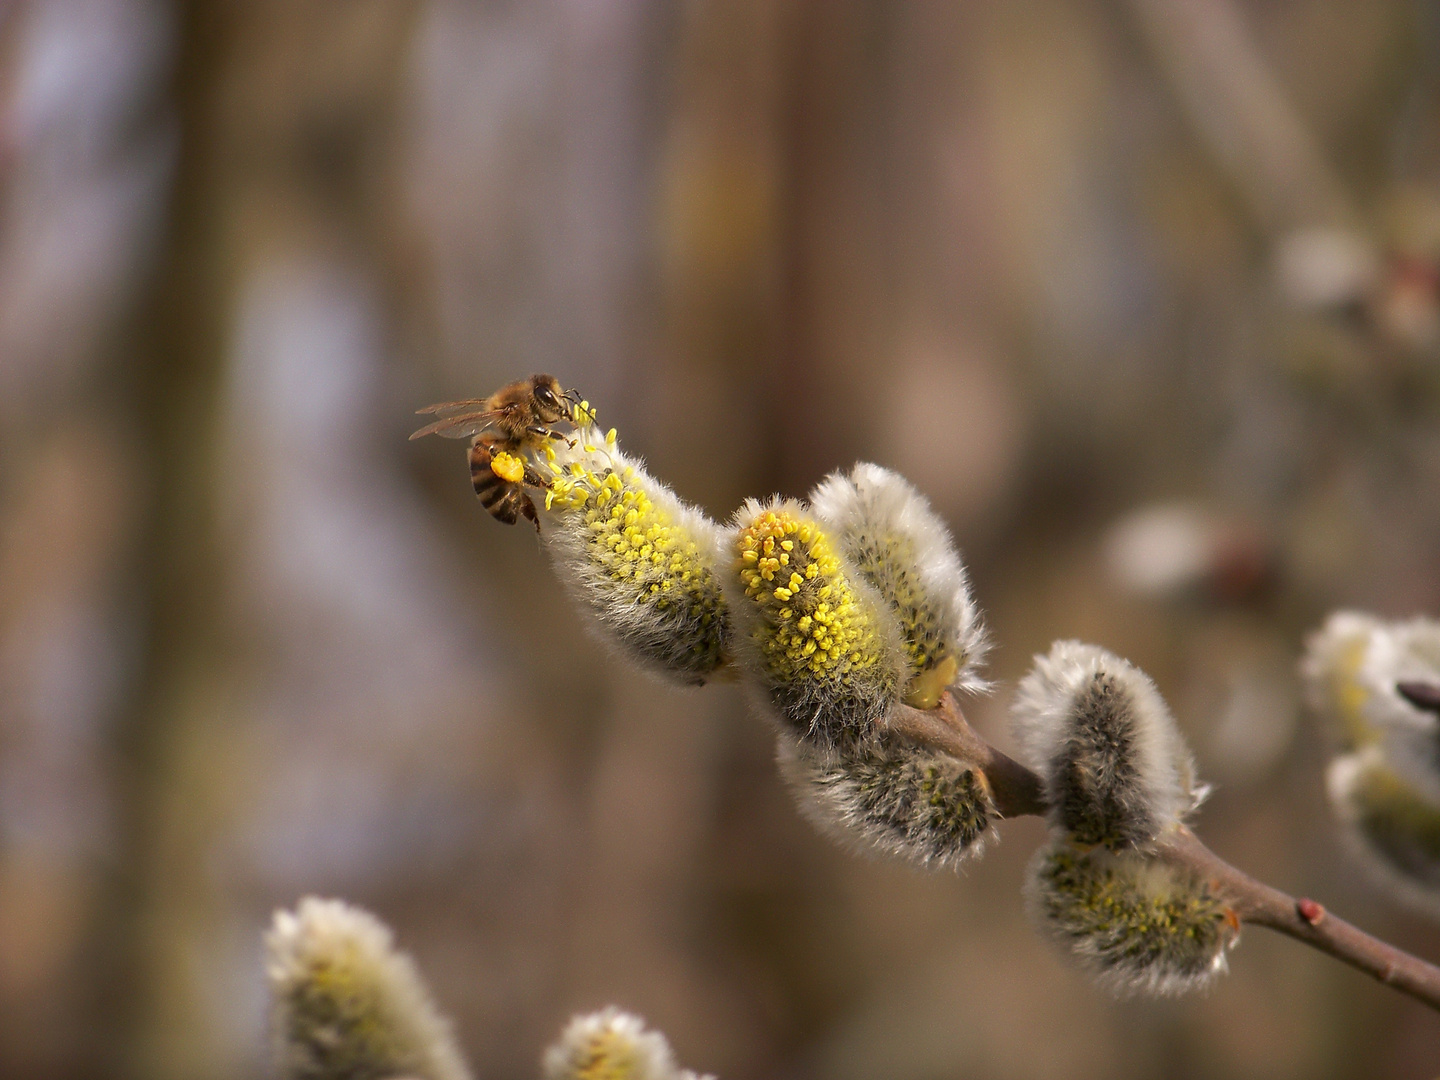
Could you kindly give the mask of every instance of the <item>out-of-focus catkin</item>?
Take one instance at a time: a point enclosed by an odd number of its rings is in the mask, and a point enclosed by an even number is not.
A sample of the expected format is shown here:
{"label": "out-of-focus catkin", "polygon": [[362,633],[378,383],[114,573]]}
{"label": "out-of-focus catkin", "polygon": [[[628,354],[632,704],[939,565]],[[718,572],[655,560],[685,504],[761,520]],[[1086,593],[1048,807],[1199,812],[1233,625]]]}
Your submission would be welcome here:
{"label": "out-of-focus catkin", "polygon": [[646,1029],[642,1019],[612,1006],[594,1013],[575,1016],[564,1029],[559,1040],[546,1051],[542,1065],[544,1080],[714,1080],[676,1067],[668,1040],[659,1032]]}
{"label": "out-of-focus catkin", "polygon": [[278,911],[265,940],[279,1075],[286,1080],[389,1080],[400,1076],[420,1080],[466,1080],[469,1074],[445,1020],[440,1016],[410,959],[393,948],[390,930],[370,913],[338,901],[306,897],[293,912]]}
{"label": "out-of-focus catkin", "polygon": [[1425,707],[1425,698],[1440,695],[1440,622],[1425,617],[1390,623],[1362,613],[1344,611],[1333,613],[1322,628],[1307,640],[1307,651],[1300,668],[1311,707],[1330,722],[1336,736],[1347,751],[1379,744],[1391,768],[1429,801],[1440,803],[1440,707]]}
{"label": "out-of-focus catkin", "polygon": [[1333,810],[1344,828],[1347,844],[1382,883],[1409,905],[1433,915],[1440,911],[1440,805],[1394,770],[1378,745],[1372,745],[1334,759],[1327,770],[1327,794]]}

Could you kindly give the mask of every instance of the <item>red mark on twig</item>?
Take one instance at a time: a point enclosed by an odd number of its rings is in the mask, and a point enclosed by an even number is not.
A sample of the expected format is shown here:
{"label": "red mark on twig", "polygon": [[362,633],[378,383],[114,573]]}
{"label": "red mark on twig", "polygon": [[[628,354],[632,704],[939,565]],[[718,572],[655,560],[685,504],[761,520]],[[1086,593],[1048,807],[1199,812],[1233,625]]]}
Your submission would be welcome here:
{"label": "red mark on twig", "polygon": [[1325,908],[1316,901],[1307,898],[1303,898],[1297,901],[1296,905],[1299,916],[1309,925],[1314,926],[1318,924],[1325,915]]}

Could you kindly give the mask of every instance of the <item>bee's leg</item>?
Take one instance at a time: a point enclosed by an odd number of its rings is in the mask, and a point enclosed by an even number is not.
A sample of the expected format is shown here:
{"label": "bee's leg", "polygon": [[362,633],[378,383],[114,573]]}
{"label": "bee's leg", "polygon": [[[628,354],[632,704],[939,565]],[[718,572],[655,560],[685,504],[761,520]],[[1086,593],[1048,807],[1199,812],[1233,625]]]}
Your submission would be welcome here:
{"label": "bee's leg", "polygon": [[565,441],[569,447],[573,449],[575,445],[574,440],[551,428],[541,425],[533,425],[527,429],[530,434],[543,438]]}
{"label": "bee's leg", "polygon": [[539,534],[541,530],[539,519],[533,502],[528,495],[521,493],[516,493],[520,496],[518,500],[520,513],[528,519],[535,527],[537,534]]}
{"label": "bee's leg", "polygon": [[531,466],[527,464],[524,471],[523,483],[529,486],[544,489],[548,489],[552,487],[551,481],[542,476]]}

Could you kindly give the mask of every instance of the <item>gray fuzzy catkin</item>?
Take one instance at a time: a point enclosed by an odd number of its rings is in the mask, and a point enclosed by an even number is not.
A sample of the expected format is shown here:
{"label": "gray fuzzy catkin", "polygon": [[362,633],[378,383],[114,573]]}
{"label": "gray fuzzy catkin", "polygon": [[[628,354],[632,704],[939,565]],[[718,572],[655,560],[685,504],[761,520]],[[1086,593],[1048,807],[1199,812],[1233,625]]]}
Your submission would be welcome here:
{"label": "gray fuzzy catkin", "polygon": [[1128,662],[1103,649],[1073,641],[1060,641],[1045,655],[1036,657],[1034,669],[1021,681],[1012,709],[1013,726],[1026,761],[1043,778],[1052,824],[1080,843],[1119,849],[1144,844],[1183,818],[1202,799],[1205,790],[1195,788],[1191,758],[1165,703],[1147,676]]}
{"label": "gray fuzzy catkin", "polygon": [[853,847],[897,855],[924,866],[955,866],[982,853],[986,840],[994,837],[993,821],[997,818],[983,774],[947,755],[925,751],[898,740],[881,739],[870,745],[831,752],[781,735],[776,753],[780,769],[806,816],[822,830]]}

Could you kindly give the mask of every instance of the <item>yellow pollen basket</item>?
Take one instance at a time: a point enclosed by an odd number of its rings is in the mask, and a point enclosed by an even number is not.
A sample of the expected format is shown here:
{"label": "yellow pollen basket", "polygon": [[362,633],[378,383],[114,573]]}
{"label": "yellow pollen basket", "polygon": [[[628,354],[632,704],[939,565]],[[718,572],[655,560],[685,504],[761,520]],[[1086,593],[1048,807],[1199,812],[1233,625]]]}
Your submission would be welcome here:
{"label": "yellow pollen basket", "polygon": [[523,480],[525,471],[525,464],[522,458],[510,452],[501,450],[493,454],[491,461],[491,469],[494,474],[501,479],[511,483],[519,483]]}

